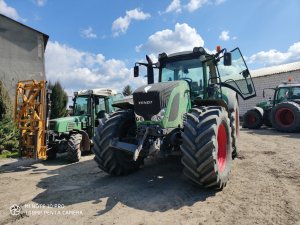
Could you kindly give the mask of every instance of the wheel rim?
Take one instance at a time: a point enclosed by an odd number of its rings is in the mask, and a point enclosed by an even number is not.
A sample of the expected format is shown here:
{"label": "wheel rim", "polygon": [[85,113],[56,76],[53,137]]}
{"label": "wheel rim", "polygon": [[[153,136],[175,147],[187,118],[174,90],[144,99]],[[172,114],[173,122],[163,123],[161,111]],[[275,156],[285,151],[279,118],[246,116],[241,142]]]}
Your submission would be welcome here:
{"label": "wheel rim", "polygon": [[284,127],[288,127],[292,125],[294,123],[295,117],[294,112],[288,108],[281,108],[276,112],[275,116],[276,120],[280,125]]}
{"label": "wheel rim", "polygon": [[226,165],[227,159],[227,134],[226,129],[224,125],[225,124],[221,124],[218,129],[218,135],[217,139],[218,143],[218,163],[219,171],[222,172],[224,171]]}
{"label": "wheel rim", "polygon": [[257,118],[253,115],[251,113],[248,117],[248,120],[249,124],[255,124],[257,120]]}

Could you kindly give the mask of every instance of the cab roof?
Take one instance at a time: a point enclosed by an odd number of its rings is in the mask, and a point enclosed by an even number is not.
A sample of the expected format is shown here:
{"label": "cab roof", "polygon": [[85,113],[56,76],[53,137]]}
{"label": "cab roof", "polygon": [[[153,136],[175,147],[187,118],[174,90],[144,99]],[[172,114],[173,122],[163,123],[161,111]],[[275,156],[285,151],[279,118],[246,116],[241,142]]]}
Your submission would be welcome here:
{"label": "cab roof", "polygon": [[289,87],[300,87],[300,83],[294,82],[284,82],[280,84],[279,83],[278,88]]}
{"label": "cab roof", "polygon": [[[91,94],[99,96],[103,96],[107,97],[110,96],[115,95],[117,94],[116,90],[103,88],[99,88],[101,89],[96,89],[84,90],[78,91],[77,94],[79,96],[89,95]],[[74,94],[76,95],[76,91]]]}

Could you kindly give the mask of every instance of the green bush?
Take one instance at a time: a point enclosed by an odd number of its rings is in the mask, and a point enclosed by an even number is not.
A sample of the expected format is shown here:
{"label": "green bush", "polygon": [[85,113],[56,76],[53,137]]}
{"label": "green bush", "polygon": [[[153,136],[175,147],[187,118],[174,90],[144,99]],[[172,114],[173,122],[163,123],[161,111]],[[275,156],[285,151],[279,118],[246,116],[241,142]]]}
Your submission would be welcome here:
{"label": "green bush", "polygon": [[15,124],[12,119],[12,103],[8,93],[1,81],[0,82],[0,152],[3,150],[12,150],[19,147],[19,132]]}
{"label": "green bush", "polygon": [[3,118],[0,122],[0,151],[5,149],[6,150],[10,150],[17,149],[19,146],[19,130],[17,129],[15,124],[10,117],[5,117],[7,118]]}

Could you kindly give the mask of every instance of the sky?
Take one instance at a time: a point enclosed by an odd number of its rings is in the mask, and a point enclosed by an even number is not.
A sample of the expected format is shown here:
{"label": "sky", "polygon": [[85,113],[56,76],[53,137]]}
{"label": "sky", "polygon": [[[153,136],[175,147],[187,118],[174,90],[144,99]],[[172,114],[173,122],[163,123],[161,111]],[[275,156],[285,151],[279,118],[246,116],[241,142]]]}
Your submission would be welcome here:
{"label": "sky", "polygon": [[196,46],[202,46],[211,51],[218,45],[230,50],[239,47],[243,54],[250,70],[270,66],[293,62],[300,60],[300,0],[294,0],[166,0],[133,0],[127,1],[119,0],[0,0],[0,13],[42,32],[50,36],[45,53],[46,75],[47,79],[53,82],[59,80],[70,96],[76,90],[99,88],[112,88],[122,91],[123,87],[128,84],[135,88],[146,83],[145,77],[133,78],[133,67],[135,62],[144,60],[147,54],[157,61],[157,55],[162,52],[171,53],[179,51],[191,50]]}

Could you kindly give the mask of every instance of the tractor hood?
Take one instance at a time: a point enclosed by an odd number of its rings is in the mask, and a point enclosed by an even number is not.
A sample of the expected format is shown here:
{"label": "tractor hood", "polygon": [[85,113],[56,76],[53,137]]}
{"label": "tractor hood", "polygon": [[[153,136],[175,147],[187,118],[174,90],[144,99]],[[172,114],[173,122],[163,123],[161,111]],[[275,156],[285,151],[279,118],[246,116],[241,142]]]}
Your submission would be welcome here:
{"label": "tractor hood", "polygon": [[72,116],[68,117],[64,117],[50,120],[49,123],[50,130],[52,130],[55,132],[61,133],[62,132],[67,132],[74,129],[81,129],[85,127],[86,127],[87,117],[88,116]]}

